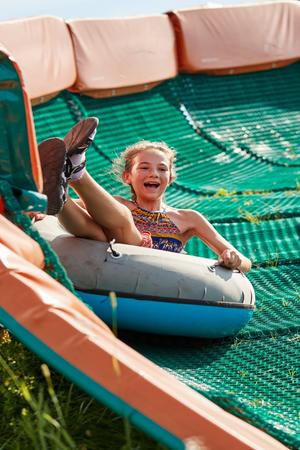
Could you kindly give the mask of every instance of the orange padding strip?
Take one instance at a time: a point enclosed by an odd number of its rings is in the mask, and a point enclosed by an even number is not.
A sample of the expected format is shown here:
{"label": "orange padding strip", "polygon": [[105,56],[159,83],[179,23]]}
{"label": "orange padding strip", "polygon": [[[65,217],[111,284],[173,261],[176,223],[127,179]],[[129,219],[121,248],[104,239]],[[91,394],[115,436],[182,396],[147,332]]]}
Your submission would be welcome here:
{"label": "orange padding strip", "polygon": [[44,255],[38,243],[31,238],[23,232],[16,226],[13,224],[2,215],[0,215],[0,242],[18,255],[21,256],[39,268],[44,268]]}
{"label": "orange padding strip", "polygon": [[30,99],[34,99],[46,96],[54,92],[58,92],[71,86],[76,81],[76,71],[73,47],[70,34],[64,19],[58,17],[48,16],[36,16],[13,20],[8,20],[0,22],[0,43],[12,54],[22,70],[27,89]]}
{"label": "orange padding strip", "polygon": [[176,42],[179,70],[183,72],[192,73],[215,71],[219,74],[222,69],[238,68],[236,73],[253,72],[257,66],[275,62],[300,59],[300,51],[298,43],[300,38],[300,7],[299,2],[271,2],[260,4],[213,6],[203,6],[186,9],[170,11],[168,14],[172,22],[176,37]]}
{"label": "orange padding strip", "polygon": [[240,450],[257,448],[278,450],[285,448],[275,440],[259,430],[225,412],[214,404],[183,384],[116,338],[102,321],[98,318],[67,290],[42,271],[0,244],[0,253],[2,257],[0,264],[0,291],[6,294],[0,296],[0,306],[26,329],[73,366],[79,369],[101,386],[183,441],[198,437],[204,448],[220,448],[220,441],[223,448],[230,448],[234,450]]}
{"label": "orange padding strip", "polygon": [[160,14],[151,16],[104,19],[81,19],[71,20],[67,22],[73,42],[77,73],[77,80],[72,89],[78,92],[110,90],[132,87],[132,92],[139,92],[141,86],[172,78],[178,75],[175,42],[175,35],[167,15]]}

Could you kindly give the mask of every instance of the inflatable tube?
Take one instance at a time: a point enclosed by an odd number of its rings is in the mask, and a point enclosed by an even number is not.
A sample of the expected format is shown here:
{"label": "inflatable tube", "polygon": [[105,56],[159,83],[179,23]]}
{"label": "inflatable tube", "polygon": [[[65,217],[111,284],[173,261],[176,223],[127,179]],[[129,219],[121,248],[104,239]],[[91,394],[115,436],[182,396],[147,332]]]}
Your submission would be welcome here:
{"label": "inflatable tube", "polygon": [[[118,328],[152,333],[213,338],[218,338],[234,335],[247,323],[252,316],[255,305],[255,294],[251,284],[244,274],[238,271],[233,271],[217,265],[215,260],[121,244],[107,244],[71,236],[62,229],[56,218],[50,216],[35,224],[37,228],[53,247],[83,300],[91,306],[96,314],[110,325],[115,321]],[[117,304],[114,310],[109,294],[113,290],[117,296]]]}

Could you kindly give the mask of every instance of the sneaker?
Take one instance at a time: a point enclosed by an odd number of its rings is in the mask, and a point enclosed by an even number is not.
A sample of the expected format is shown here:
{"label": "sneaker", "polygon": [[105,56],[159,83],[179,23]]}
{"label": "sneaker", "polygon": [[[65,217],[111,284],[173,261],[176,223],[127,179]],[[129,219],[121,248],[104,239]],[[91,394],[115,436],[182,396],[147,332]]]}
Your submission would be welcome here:
{"label": "sneaker", "polygon": [[66,147],[64,141],[58,138],[51,138],[42,142],[38,147],[42,171],[43,177],[43,192],[48,198],[47,214],[52,215],[58,214],[62,208],[67,198],[67,185],[66,178],[64,174],[66,162]]}
{"label": "sneaker", "polygon": [[64,138],[64,141],[66,145],[66,149],[69,157],[75,154],[79,154],[85,152],[90,145],[92,143],[96,133],[99,120],[95,117],[91,117],[82,120],[75,125],[71,129]]}
{"label": "sneaker", "polygon": [[66,171],[65,174],[67,179],[71,181],[76,181],[83,175],[85,168],[85,153],[86,151],[93,141],[96,134],[97,128],[99,121],[96,117],[89,117],[91,118],[84,119],[77,123],[67,134],[64,138],[64,141],[66,145],[67,155]]}

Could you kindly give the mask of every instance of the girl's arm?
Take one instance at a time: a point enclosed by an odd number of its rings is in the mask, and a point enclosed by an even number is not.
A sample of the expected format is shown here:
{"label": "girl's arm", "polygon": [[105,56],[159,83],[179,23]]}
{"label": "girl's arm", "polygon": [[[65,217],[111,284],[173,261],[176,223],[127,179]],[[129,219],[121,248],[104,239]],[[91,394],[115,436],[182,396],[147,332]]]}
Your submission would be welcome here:
{"label": "girl's arm", "polygon": [[243,272],[247,272],[250,271],[252,264],[250,260],[243,255],[221,236],[213,226],[199,213],[192,210],[186,210],[187,218],[190,228],[190,230],[215,252],[219,257],[221,264],[229,268],[233,269],[237,268]]}

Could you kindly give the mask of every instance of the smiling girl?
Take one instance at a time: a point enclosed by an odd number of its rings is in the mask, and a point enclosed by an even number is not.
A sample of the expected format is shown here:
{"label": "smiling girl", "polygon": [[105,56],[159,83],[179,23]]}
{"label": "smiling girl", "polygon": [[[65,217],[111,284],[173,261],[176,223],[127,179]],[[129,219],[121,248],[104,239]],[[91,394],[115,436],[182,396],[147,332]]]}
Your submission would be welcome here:
{"label": "smiling girl", "polygon": [[[88,118],[78,123],[63,140],[56,138],[49,139],[41,144],[39,148],[45,185],[44,190],[48,197],[48,214],[58,214],[59,220],[68,231],[76,236],[106,242],[114,239],[118,242],[132,245],[143,246],[180,253],[188,240],[194,236],[198,237],[218,255],[220,264],[232,269],[239,269],[244,272],[251,270],[251,261],[239,252],[217,232],[215,228],[198,212],[190,209],[177,209],[165,204],[164,195],[167,188],[175,179],[175,152],[162,142],[141,141],[127,148],[115,162],[115,166],[121,175],[123,182],[130,186],[132,194],[131,200],[118,196],[112,196],[93,179],[85,169],[85,152],[94,138],[98,122],[97,118]],[[79,200],[74,200],[66,195],[66,181],[79,196]]]}

